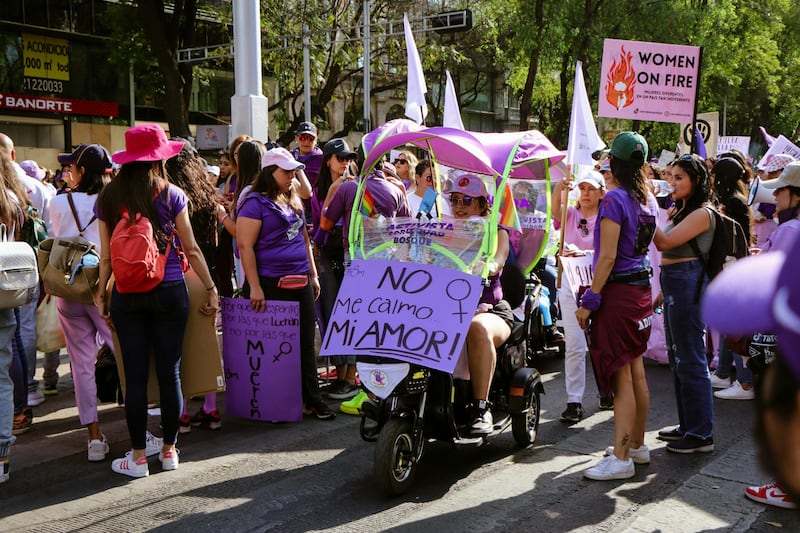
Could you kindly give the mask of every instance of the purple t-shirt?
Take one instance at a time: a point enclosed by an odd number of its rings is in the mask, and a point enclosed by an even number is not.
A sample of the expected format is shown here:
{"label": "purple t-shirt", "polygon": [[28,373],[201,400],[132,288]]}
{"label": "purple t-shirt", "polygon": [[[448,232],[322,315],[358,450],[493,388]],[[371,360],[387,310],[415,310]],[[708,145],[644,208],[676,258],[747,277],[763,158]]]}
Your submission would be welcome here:
{"label": "purple t-shirt", "polygon": [[247,218],[261,221],[261,227],[254,248],[258,272],[259,276],[274,278],[289,275],[308,274],[310,269],[303,231],[305,223],[302,212],[298,213],[287,206],[280,206],[268,197],[256,192],[249,192],[239,210],[238,218]]}
{"label": "purple t-shirt", "polygon": [[324,157],[322,150],[316,146],[308,154],[300,155],[299,148],[295,148],[292,150],[292,154],[295,159],[305,165],[304,171],[312,187],[312,188],[316,185]]}
{"label": "purple t-shirt", "polygon": [[[188,199],[184,192],[178,187],[172,184],[168,184],[167,189],[157,196],[154,203],[161,228],[166,234],[170,234],[175,228],[175,220],[182,210],[186,208]],[[182,262],[175,248],[181,246],[180,239],[175,232],[173,243],[166,262],[164,282],[184,280]],[[99,203],[95,203],[94,212],[99,220],[106,220],[100,208]],[[112,233],[114,228],[108,228]]]}
{"label": "purple t-shirt", "polygon": [[[396,186],[387,181],[382,172],[377,170],[366,177],[366,188],[372,196],[375,206],[375,211],[386,218],[403,217],[408,217],[412,216],[404,193]],[[343,221],[343,238],[345,247],[347,247],[351,214],[357,191],[358,185],[357,181],[345,181],[336,191],[325,213],[325,217],[334,222]]]}
{"label": "purple t-shirt", "polygon": [[772,251],[778,251],[793,252],[795,243],[800,236],[800,218],[796,218],[787,221],[779,225],[775,231],[768,237],[766,242],[761,249],[761,253]]}
{"label": "purple t-shirt", "polygon": [[[608,191],[601,202],[597,217],[598,221],[607,218],[615,222],[621,226],[615,263],[612,272],[623,272],[643,268],[648,265],[645,261],[647,256],[646,250],[643,255],[635,253],[637,234],[637,228],[640,223],[640,215],[655,217],[651,220],[656,224],[658,213],[657,202],[652,194],[648,193],[648,206],[642,206],[632,197],[626,189],[621,187]],[[597,223],[594,229],[594,250],[593,267],[596,267],[601,244],[601,224]]]}

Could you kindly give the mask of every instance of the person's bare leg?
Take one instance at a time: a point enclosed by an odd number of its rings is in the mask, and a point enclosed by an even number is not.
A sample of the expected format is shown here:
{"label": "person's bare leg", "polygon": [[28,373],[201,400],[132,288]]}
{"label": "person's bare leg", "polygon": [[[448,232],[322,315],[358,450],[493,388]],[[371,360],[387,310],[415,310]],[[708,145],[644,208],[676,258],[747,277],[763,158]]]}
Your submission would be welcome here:
{"label": "person's bare leg", "polygon": [[650,401],[648,384],[646,378],[645,370],[642,357],[641,356],[631,361],[630,365],[633,383],[633,388],[636,404],[636,409],[630,444],[631,448],[640,448],[644,443],[644,437],[649,411],[649,405]]}
{"label": "person's bare leg", "polygon": [[618,459],[628,461],[636,411],[636,399],[634,394],[630,363],[626,364],[612,375],[612,383],[615,400],[614,405],[614,454]]}
{"label": "person's bare leg", "polygon": [[474,316],[470,325],[467,336],[468,363],[474,399],[479,400],[487,400],[496,364],[496,347],[500,346],[510,335],[510,328],[503,319],[491,313],[481,313]]}

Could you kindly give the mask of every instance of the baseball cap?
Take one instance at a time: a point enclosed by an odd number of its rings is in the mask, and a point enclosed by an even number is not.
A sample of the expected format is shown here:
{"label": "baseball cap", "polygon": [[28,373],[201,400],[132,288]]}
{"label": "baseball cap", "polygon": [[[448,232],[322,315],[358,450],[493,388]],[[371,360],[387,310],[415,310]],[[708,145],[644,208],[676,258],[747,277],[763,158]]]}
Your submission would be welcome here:
{"label": "baseball cap", "polygon": [[[711,328],[724,335],[737,336],[768,332],[777,334],[779,353],[792,371],[796,380],[800,380],[800,278],[796,274],[800,269],[800,254],[793,252],[800,243],[797,239],[789,246],[741,259],[728,267],[709,284],[702,300],[702,313],[704,322]],[[742,289],[752,286],[755,280],[758,284],[758,291]]]}
{"label": "baseball cap", "polygon": [[323,148],[323,154],[326,159],[333,155],[335,155],[341,158],[353,159],[357,158],[357,154],[351,150],[349,146],[345,140],[340,138],[335,138],[326,143]]}
{"label": "baseball cap", "polygon": [[785,187],[795,187],[800,188],[800,163],[798,161],[787,164],[778,178],[771,180],[760,181],[760,186],[766,189],[779,189]]}
{"label": "baseball cap", "polygon": [[289,151],[282,147],[278,147],[267,151],[263,156],[261,162],[261,168],[265,168],[269,166],[277,166],[285,170],[305,169],[305,165],[296,160]]}
{"label": "baseball cap", "polygon": [[313,123],[309,122],[301,122],[295,131],[295,135],[298,136],[302,134],[310,134],[316,138],[318,134],[317,133],[317,128]]}
{"label": "baseball cap", "polygon": [[587,183],[591,185],[596,189],[600,189],[605,187],[605,181],[603,176],[597,171],[591,170],[587,172],[574,183],[576,187],[583,183]]}
{"label": "baseball cap", "polygon": [[455,177],[449,182],[444,194],[450,194],[456,192],[472,197],[484,197],[488,199],[488,194],[486,186],[483,180],[479,177],[473,174],[464,173]]}
{"label": "baseball cap", "polygon": [[213,165],[207,165],[206,168],[207,173],[210,173],[218,177],[219,177],[220,173],[220,169],[219,166]]}
{"label": "baseball cap", "polygon": [[25,172],[28,176],[41,181],[47,175],[44,169],[40,168],[36,161],[30,160],[25,160],[19,163],[19,165]]}
{"label": "baseball cap", "polygon": [[624,161],[643,164],[647,160],[648,152],[648,146],[646,140],[636,132],[629,131],[620,133],[616,136],[611,145],[610,154],[611,155]]}
{"label": "baseball cap", "polygon": [[63,166],[74,164],[77,166],[85,168],[91,172],[102,174],[110,170],[112,166],[111,157],[109,153],[102,145],[96,144],[82,144],[71,153],[62,153],[58,155],[58,162]]}

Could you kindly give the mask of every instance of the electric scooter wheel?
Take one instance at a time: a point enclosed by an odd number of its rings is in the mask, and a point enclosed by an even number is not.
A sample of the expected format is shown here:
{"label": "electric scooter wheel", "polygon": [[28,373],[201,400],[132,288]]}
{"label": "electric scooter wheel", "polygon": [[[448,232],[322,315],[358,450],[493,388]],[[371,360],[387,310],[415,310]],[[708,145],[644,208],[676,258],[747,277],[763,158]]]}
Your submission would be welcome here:
{"label": "electric scooter wheel", "polygon": [[374,460],[374,473],[377,481],[385,493],[390,496],[395,496],[404,493],[411,485],[416,474],[416,462],[411,422],[400,419],[390,419],[381,430],[376,444]]}
{"label": "electric scooter wheel", "polygon": [[532,390],[529,397],[526,400],[526,408],[521,412],[512,416],[512,433],[517,445],[525,447],[534,443],[537,435],[540,418],[540,393],[536,390]]}

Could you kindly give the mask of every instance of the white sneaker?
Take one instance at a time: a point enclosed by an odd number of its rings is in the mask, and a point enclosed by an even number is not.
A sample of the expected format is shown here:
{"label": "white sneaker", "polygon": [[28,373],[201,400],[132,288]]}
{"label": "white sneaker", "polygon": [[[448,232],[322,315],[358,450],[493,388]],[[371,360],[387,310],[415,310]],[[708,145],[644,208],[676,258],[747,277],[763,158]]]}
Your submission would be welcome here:
{"label": "white sneaker", "polygon": [[721,399],[744,400],[754,400],[755,394],[752,385],[749,390],[745,390],[738,381],[734,381],[732,385],[727,389],[714,392],[714,397]]}
{"label": "white sneaker", "polygon": [[163,445],[163,439],[153,435],[148,431],[146,434],[146,449],[145,453],[147,457],[159,454],[161,452]]}
{"label": "white sneaker", "polygon": [[[650,455],[648,446],[644,444],[638,448],[629,448],[629,458],[636,464],[650,464]],[[610,446],[606,448],[605,453],[606,456],[612,456],[614,453],[614,446]]]}
{"label": "white sneaker", "polygon": [[149,470],[146,456],[134,461],[132,457],[132,452],[128,451],[125,456],[125,457],[113,460],[111,466],[113,471],[122,474],[137,478],[149,476]]}
{"label": "white sneaker", "polygon": [[103,434],[102,440],[95,439],[88,441],[88,459],[90,462],[103,461],[109,451],[109,446],[105,437]]}
{"label": "white sneaker", "polygon": [[42,392],[36,390],[28,393],[27,400],[27,404],[29,407],[33,407],[37,406],[41,404],[45,401],[45,397]]}
{"label": "white sneaker", "polygon": [[633,477],[635,473],[634,463],[630,458],[626,461],[619,460],[613,454],[600,460],[598,464],[584,471],[584,476],[589,479],[596,480],[606,480],[627,479]]}
{"label": "white sneaker", "polygon": [[179,451],[176,449],[168,451],[159,453],[159,459],[162,464],[162,470],[166,471],[169,470],[176,470],[179,465],[179,457],[178,459]]}
{"label": "white sneaker", "polygon": [[731,382],[729,378],[720,378],[715,373],[711,375],[711,385],[713,389],[726,389],[731,386]]}

